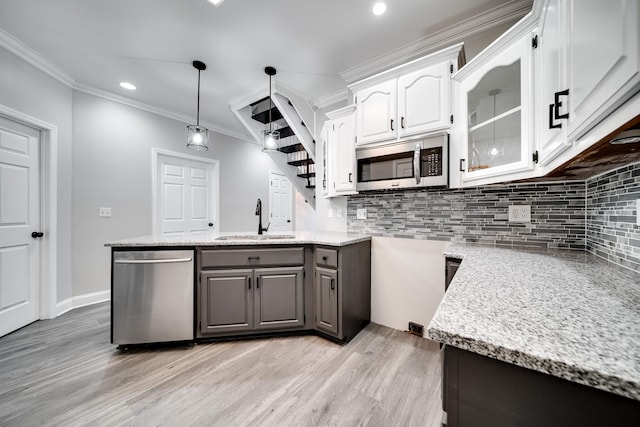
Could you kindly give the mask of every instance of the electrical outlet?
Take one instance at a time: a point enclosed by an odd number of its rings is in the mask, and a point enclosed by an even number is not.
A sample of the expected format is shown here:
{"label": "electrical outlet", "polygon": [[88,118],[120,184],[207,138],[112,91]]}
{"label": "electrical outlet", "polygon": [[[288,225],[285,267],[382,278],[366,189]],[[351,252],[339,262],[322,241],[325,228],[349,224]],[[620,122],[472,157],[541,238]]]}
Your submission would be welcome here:
{"label": "electrical outlet", "polygon": [[531,205],[513,205],[509,207],[509,222],[531,223]]}
{"label": "electrical outlet", "polygon": [[360,208],[358,209],[357,210],[357,219],[366,219],[367,217],[367,215],[366,208]]}
{"label": "electrical outlet", "polygon": [[111,208],[109,207],[100,207],[99,210],[99,217],[111,217]]}
{"label": "electrical outlet", "polygon": [[341,208],[338,208],[337,211],[337,216],[338,218],[342,218],[343,214],[343,212]]}

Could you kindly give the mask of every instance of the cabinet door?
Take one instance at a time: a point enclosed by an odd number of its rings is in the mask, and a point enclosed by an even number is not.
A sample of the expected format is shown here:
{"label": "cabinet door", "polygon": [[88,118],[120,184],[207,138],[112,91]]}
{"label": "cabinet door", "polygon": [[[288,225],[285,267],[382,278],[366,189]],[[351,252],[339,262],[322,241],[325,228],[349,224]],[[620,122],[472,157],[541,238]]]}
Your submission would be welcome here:
{"label": "cabinet door", "polygon": [[355,174],[356,166],[355,143],[355,115],[352,114],[346,117],[334,120],[332,131],[333,135],[330,139],[331,149],[332,154],[331,161],[332,174],[334,181],[334,189],[336,193],[354,193],[356,189],[356,179]]}
{"label": "cabinet door", "polygon": [[237,270],[225,270],[203,273],[201,279],[201,333],[205,334],[234,332],[245,331],[253,329],[253,304],[252,269],[239,269]]}
{"label": "cabinet door", "polygon": [[640,82],[639,34],[639,2],[626,0],[569,0],[568,36],[571,41],[569,52],[569,90],[570,88],[568,136],[571,140],[578,137],[598,122],[600,117],[614,107],[625,93],[632,94],[629,89]]}
{"label": "cabinet door", "polygon": [[450,81],[449,63],[445,62],[399,77],[398,82],[398,114],[400,122],[398,131],[400,137],[442,129],[449,127],[450,110],[449,105]]}
{"label": "cabinet door", "polygon": [[321,138],[322,164],[323,168],[322,170],[321,193],[324,197],[329,197],[329,187],[328,178],[330,175],[329,169],[327,169],[331,166],[331,162],[329,159],[329,138],[331,133],[330,129],[334,126],[332,121],[327,121],[322,129]]}
{"label": "cabinet door", "polygon": [[486,177],[493,177],[480,183],[487,183],[520,177],[518,173],[533,170],[533,144],[531,107],[532,101],[531,38],[526,36],[494,57],[482,67],[461,82],[461,88],[463,96],[463,118],[465,131],[462,131],[465,169],[462,180],[478,182]]}
{"label": "cabinet door", "polygon": [[290,267],[288,268],[268,268],[255,270],[255,286],[254,293],[256,329],[267,329],[300,327],[304,326],[303,271],[303,267]]}
{"label": "cabinet door", "polygon": [[337,271],[320,267],[316,267],[315,287],[316,307],[316,327],[322,331],[334,334],[338,333],[338,285]]}
{"label": "cabinet door", "polygon": [[397,127],[396,118],[396,87],[397,81],[394,79],[360,91],[356,93],[357,115],[357,144],[363,144],[393,139],[396,137],[396,131]]}
{"label": "cabinet door", "polygon": [[[537,149],[539,153],[539,162],[541,166],[545,166],[570,146],[567,142],[566,135],[566,124],[564,120],[556,120],[554,114],[554,109],[556,94],[566,89],[566,55],[568,41],[566,37],[566,2],[562,0],[547,0],[543,7],[538,36],[538,47],[536,53],[536,131]],[[560,101],[566,103],[566,97]]]}

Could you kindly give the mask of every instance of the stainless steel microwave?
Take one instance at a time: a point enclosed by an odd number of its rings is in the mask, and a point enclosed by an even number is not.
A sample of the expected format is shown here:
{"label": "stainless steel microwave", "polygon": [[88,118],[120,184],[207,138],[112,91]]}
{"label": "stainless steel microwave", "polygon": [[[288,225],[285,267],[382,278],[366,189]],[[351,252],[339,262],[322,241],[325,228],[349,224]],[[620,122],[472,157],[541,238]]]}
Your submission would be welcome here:
{"label": "stainless steel microwave", "polygon": [[358,191],[439,186],[448,187],[448,155],[449,137],[448,133],[438,133],[419,139],[372,147],[360,147],[356,149],[357,167],[357,180],[356,187]]}

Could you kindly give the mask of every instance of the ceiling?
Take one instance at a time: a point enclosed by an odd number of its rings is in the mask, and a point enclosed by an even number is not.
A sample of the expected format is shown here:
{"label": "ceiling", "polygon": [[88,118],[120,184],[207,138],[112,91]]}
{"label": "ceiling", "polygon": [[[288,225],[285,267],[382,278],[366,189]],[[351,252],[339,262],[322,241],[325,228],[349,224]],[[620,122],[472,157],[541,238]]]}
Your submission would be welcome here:
{"label": "ceiling", "polygon": [[[226,0],[217,8],[202,0],[1,0],[0,5],[0,28],[63,70],[76,87],[104,91],[183,116],[195,118],[197,73],[190,63],[197,58],[208,65],[201,75],[201,121],[221,132],[245,138],[249,135],[228,107],[230,103],[265,87],[269,81],[263,70],[267,64],[279,70],[274,79],[317,103],[346,89],[345,75],[366,64],[372,64],[372,73],[378,72],[374,64],[386,56],[413,49],[434,34],[444,34],[458,23],[469,20],[495,20],[504,9],[505,13],[531,6],[531,0],[387,0],[387,14],[375,17],[371,11],[374,0]],[[120,81],[129,81],[138,87],[133,93],[119,87]]]}

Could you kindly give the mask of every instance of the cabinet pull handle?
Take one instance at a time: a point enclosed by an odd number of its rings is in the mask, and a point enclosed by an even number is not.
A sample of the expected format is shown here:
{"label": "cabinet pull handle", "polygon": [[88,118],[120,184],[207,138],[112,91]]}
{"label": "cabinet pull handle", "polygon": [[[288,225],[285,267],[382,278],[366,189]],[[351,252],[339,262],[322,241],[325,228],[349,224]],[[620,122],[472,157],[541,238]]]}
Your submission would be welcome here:
{"label": "cabinet pull handle", "polygon": [[560,114],[560,108],[561,108],[563,104],[561,100],[560,99],[561,96],[568,96],[569,94],[569,89],[565,89],[567,90],[560,91],[555,93],[554,96],[554,116],[556,120],[564,119],[568,119],[569,118],[569,114],[568,112],[564,114]]}
{"label": "cabinet pull handle", "polygon": [[459,170],[460,172],[464,172],[465,170],[464,164],[465,160],[464,158],[461,158],[459,162]]}
{"label": "cabinet pull handle", "polygon": [[325,261],[327,261],[327,256],[322,256],[322,260]]}
{"label": "cabinet pull handle", "polygon": [[401,117],[401,128],[403,129],[405,128],[404,123],[404,117]]}
{"label": "cabinet pull handle", "polygon": [[333,277],[331,280],[331,290],[334,290],[335,288],[335,283]]}
{"label": "cabinet pull handle", "polygon": [[252,260],[259,261],[260,257],[258,256],[249,256],[248,259],[249,263]]}
{"label": "cabinet pull handle", "polygon": [[390,126],[392,131],[394,131],[394,121],[392,118],[390,121]]}
{"label": "cabinet pull handle", "polygon": [[260,278],[258,278],[260,277],[256,278],[256,288],[259,289],[260,287]]}
{"label": "cabinet pull handle", "polygon": [[352,173],[349,173],[348,179],[350,184],[351,182],[352,184]]}
{"label": "cabinet pull handle", "polygon": [[552,123],[554,122],[554,109],[555,105],[554,104],[550,104],[549,107],[549,129],[559,128],[563,127],[561,123],[556,124]]}
{"label": "cabinet pull handle", "polygon": [[251,289],[251,278],[248,278],[248,289]]}

